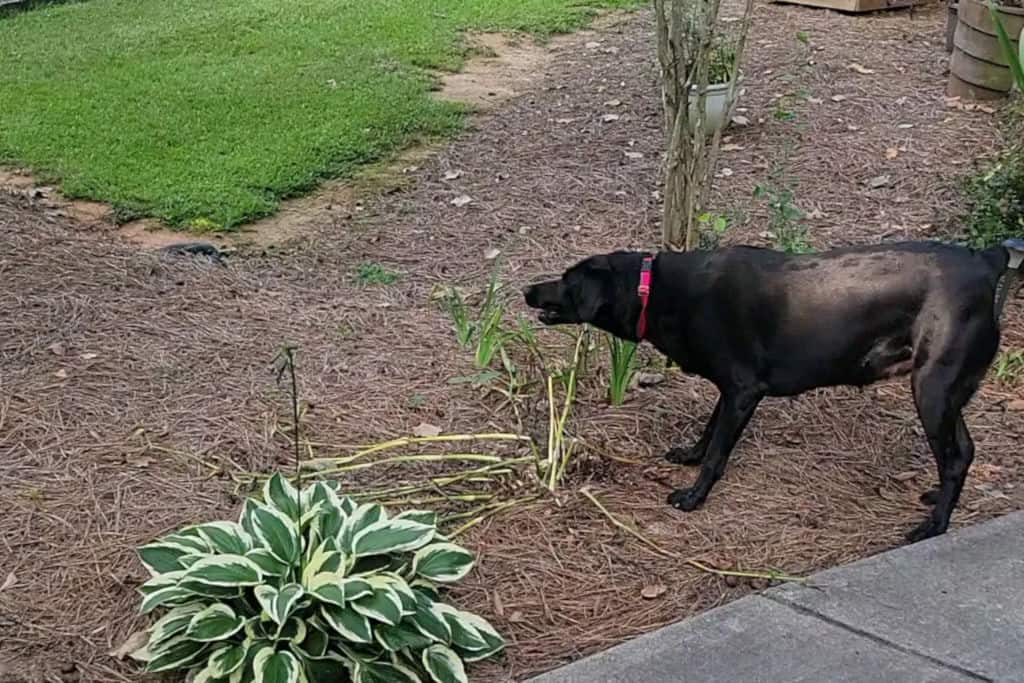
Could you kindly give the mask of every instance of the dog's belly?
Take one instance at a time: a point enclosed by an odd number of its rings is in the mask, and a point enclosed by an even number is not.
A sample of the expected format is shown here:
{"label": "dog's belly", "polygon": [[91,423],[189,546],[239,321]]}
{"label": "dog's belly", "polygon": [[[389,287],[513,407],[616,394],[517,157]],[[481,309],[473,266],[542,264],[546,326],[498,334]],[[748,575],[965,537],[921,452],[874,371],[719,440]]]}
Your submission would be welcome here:
{"label": "dog's belly", "polygon": [[872,343],[836,348],[819,347],[812,352],[804,345],[804,354],[792,353],[785,355],[786,362],[772,368],[767,384],[770,394],[780,396],[793,396],[815,388],[841,385],[862,387],[889,378],[909,373],[913,368],[913,352],[909,338],[900,336],[877,339]]}
{"label": "dog's belly", "polygon": [[874,382],[909,373],[913,367],[913,352],[909,339],[894,339],[890,338],[881,340],[872,347],[863,357],[858,367],[858,376],[846,383],[858,386],[863,386]]}

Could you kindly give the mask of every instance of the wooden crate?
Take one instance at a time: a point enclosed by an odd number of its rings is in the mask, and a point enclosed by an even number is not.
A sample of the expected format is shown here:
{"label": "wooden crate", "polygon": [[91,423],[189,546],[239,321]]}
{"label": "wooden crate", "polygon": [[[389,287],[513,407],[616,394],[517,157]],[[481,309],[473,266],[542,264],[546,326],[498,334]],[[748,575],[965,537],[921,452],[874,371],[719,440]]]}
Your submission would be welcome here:
{"label": "wooden crate", "polygon": [[773,0],[778,3],[788,4],[795,4],[852,13],[861,13],[892,9],[906,8],[924,3],[923,0]]}

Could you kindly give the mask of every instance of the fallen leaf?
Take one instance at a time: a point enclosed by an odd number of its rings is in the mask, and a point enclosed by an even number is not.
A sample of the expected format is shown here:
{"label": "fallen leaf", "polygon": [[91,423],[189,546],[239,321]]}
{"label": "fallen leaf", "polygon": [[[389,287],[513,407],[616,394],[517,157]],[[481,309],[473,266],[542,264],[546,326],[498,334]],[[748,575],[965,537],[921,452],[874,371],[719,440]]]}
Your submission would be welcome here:
{"label": "fallen leaf", "polygon": [[817,220],[825,218],[826,214],[818,208],[815,208],[807,214],[807,219]]}
{"label": "fallen leaf", "polygon": [[463,172],[460,170],[450,170],[445,172],[443,176],[445,180],[453,180],[458,178],[462,176]]}
{"label": "fallen leaf", "polygon": [[554,120],[556,121],[554,122],[561,124],[567,124],[571,123],[576,119],[572,118],[559,118]]}
{"label": "fallen leaf", "polygon": [[442,430],[437,426],[426,423],[421,423],[412,430],[413,436],[420,438],[432,438],[440,435]]}
{"label": "fallen leaf", "polygon": [[831,100],[835,102],[841,102],[846,100],[849,98],[845,95],[841,94],[836,94],[831,97]]}
{"label": "fallen leaf", "polygon": [[492,248],[487,250],[484,254],[484,258],[489,261],[496,260],[501,253],[501,250],[496,248]]}
{"label": "fallen leaf", "polygon": [[819,98],[809,97],[805,99],[807,100],[806,101],[811,104],[818,105],[823,104],[824,100]]}
{"label": "fallen leaf", "polygon": [[500,618],[504,618],[504,608],[503,603],[498,592],[494,592],[493,595],[493,602],[495,614]]}
{"label": "fallen leaf", "polygon": [[722,145],[720,149],[724,152],[737,151],[741,151],[746,148],[740,145],[733,143],[729,143],[731,144],[726,144]]}
{"label": "fallen leaf", "polygon": [[860,127],[856,125],[851,124],[847,124],[847,129],[852,132],[860,131]]}
{"label": "fallen leaf", "polygon": [[609,113],[602,116],[602,121],[606,123],[613,122],[619,120],[620,116],[616,114]]}
{"label": "fallen leaf", "polygon": [[732,119],[732,123],[739,126],[747,126],[750,122],[748,117],[744,116],[734,116]]}
{"label": "fallen leaf", "polygon": [[891,475],[891,478],[897,481],[904,482],[908,481],[916,477],[918,473],[917,471],[908,471],[904,472]]}
{"label": "fallen leaf", "polygon": [[624,153],[627,158],[632,159],[640,159],[644,157],[644,154],[640,152],[626,151]]}
{"label": "fallen leaf", "polygon": [[858,73],[863,75],[867,75],[876,73],[876,71],[872,69],[867,68],[862,65],[858,63],[850,63],[847,68]]}
{"label": "fallen leaf", "polygon": [[149,633],[145,630],[134,632],[123,644],[108,653],[109,656],[120,660],[123,660],[147,645],[149,641]]}
{"label": "fallen leaf", "polygon": [[17,582],[17,577],[14,572],[10,572],[3,583],[0,587],[0,593],[14,586]]}
{"label": "fallen leaf", "polygon": [[720,177],[730,177],[734,175],[734,171],[730,168],[724,168],[715,176]]}
{"label": "fallen leaf", "polygon": [[883,175],[881,176],[877,176],[867,181],[867,184],[873,189],[877,189],[888,186],[891,181],[890,175]]}
{"label": "fallen leaf", "polygon": [[978,110],[988,114],[995,114],[997,110],[995,108],[985,105],[980,104],[976,106]]}
{"label": "fallen leaf", "polygon": [[85,354],[81,354],[80,358],[83,360],[92,360],[98,357],[99,355],[100,354],[92,353],[83,353]]}
{"label": "fallen leaf", "polygon": [[155,463],[155,459],[153,457],[146,455],[139,454],[137,455],[128,455],[125,459],[125,463],[139,468],[145,468]]}
{"label": "fallen leaf", "polygon": [[1011,411],[1017,412],[1024,411],[1024,399],[1016,399],[1011,401],[1006,404],[1006,410]]}
{"label": "fallen leaf", "polygon": [[338,87],[337,81],[334,79],[328,79],[327,84],[330,88],[335,89]]}
{"label": "fallen leaf", "polygon": [[891,147],[886,149],[885,156],[888,159],[893,159],[897,158],[899,154],[899,150],[895,147]]}
{"label": "fallen leaf", "polygon": [[54,373],[57,378],[62,379],[66,379],[68,376],[68,372],[64,369],[60,369]]}
{"label": "fallen leaf", "polygon": [[909,129],[914,128],[915,124],[903,123],[897,125],[897,128],[902,129]]}
{"label": "fallen leaf", "polygon": [[49,350],[56,355],[60,356],[65,354],[65,348],[62,342],[55,342],[48,347]]}
{"label": "fallen leaf", "polygon": [[587,49],[595,49],[599,47],[600,47],[600,43],[596,41],[590,41],[584,44]]}
{"label": "fallen leaf", "polygon": [[655,599],[667,592],[666,586],[659,584],[655,584],[653,585],[645,586],[641,592],[641,596],[645,599]]}
{"label": "fallen leaf", "polygon": [[508,619],[510,623],[520,623],[525,621],[525,617],[521,611],[515,611],[511,613]]}
{"label": "fallen leaf", "polygon": [[451,200],[451,204],[457,207],[462,207],[470,204],[473,200],[470,196],[463,194]]}
{"label": "fallen leaf", "polygon": [[603,102],[604,106],[613,107],[617,107],[622,104],[621,100],[615,99]]}

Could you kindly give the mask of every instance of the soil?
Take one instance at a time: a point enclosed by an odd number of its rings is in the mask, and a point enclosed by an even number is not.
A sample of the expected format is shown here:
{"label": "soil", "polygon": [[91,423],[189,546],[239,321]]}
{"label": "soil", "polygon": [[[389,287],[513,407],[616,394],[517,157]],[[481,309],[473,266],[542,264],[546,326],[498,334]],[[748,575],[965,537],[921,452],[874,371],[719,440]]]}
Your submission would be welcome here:
{"label": "soil", "polygon": [[[240,473],[290,467],[286,396],[269,367],[282,342],[299,345],[305,433],[321,455],[411,432],[424,422],[456,434],[519,428],[498,397],[455,379],[476,373],[432,295],[439,286],[482,287],[499,250],[506,282],[517,287],[597,251],[657,245],[660,109],[649,13],[642,12],[596,32],[562,39],[514,96],[473,121],[466,134],[416,163],[395,190],[360,199],[359,210],[311,212],[299,238],[275,250],[241,248],[222,265],[143,252],[111,232],[88,229],[30,192],[0,193],[0,568],[0,673],[27,681],[143,681],[133,666],[107,655],[147,621],[136,614],[142,570],[133,548],[186,523],[237,515]],[[473,680],[495,682],[521,679],[762,588],[766,582],[727,579],[683,563],[688,557],[718,568],[808,573],[898,546],[927,511],[916,499],[936,478],[905,380],[764,402],[705,507],[684,515],[663,504],[670,487],[691,483],[695,472],[664,463],[661,452],[696,438],[716,399],[712,386],[670,371],[662,384],[631,391],[625,406],[610,408],[604,398],[603,358],[585,377],[571,429],[588,443],[559,493],[487,518],[459,538],[481,555],[478,567],[452,598],[489,618],[510,642],[503,659],[474,667]],[[740,115],[748,121],[731,129],[719,171],[716,206],[733,220],[727,243],[769,244],[767,205],[752,195],[757,184],[791,185],[816,247],[941,236],[956,227],[963,208],[958,179],[998,145],[995,115],[945,98],[944,5],[858,17],[783,5],[759,5]],[[1024,506],[1022,384],[989,377],[966,414],[979,451],[953,525],[969,525]],[[342,479],[349,489],[381,488],[417,474],[414,467],[389,466]],[[1003,348],[1024,349],[1024,306],[1019,296],[1007,305]],[[361,284],[356,272],[368,262],[400,273],[389,287]],[[673,557],[617,529],[581,491],[585,486],[609,511]],[[566,345],[556,333],[546,332],[545,346]]]}

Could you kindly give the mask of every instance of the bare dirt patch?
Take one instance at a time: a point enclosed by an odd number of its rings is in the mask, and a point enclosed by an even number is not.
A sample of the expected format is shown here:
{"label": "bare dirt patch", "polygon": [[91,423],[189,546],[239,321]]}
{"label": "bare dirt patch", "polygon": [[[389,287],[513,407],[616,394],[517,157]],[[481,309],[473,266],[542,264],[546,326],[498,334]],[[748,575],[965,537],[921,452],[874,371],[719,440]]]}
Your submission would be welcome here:
{"label": "bare dirt patch", "polygon": [[[0,196],[0,519],[0,565],[19,577],[14,588],[0,592],[0,649],[27,680],[144,681],[134,668],[106,654],[146,621],[135,614],[142,571],[132,548],[180,524],[236,515],[238,499],[232,472],[290,466],[290,448],[278,429],[288,409],[268,367],[281,342],[298,343],[307,435],[327,452],[408,433],[425,421],[453,434],[515,427],[499,397],[453,379],[476,372],[430,293],[440,285],[483,286],[492,267],[482,254],[499,248],[507,281],[516,288],[590,253],[657,244],[660,111],[648,15],[641,13],[629,22],[561,45],[532,89],[477,120],[465,135],[419,162],[395,191],[364,199],[362,211],[334,213],[286,251],[231,260],[226,268],[188,258],[160,259],[106,235],[96,240],[31,196]],[[705,508],[684,516],[663,504],[669,486],[692,482],[693,471],[663,463],[661,452],[696,438],[716,398],[707,383],[673,373],[658,387],[632,392],[625,406],[610,408],[604,398],[604,364],[596,357],[571,428],[594,445],[578,459],[562,495],[484,521],[461,539],[481,554],[481,563],[454,598],[493,621],[511,642],[505,659],[473,669],[474,681],[514,681],[764,587],[761,581],[726,581],[658,555],[612,525],[578,490],[586,484],[609,510],[665,549],[721,567],[807,573],[893,547],[926,514],[916,496],[934,483],[935,472],[904,381],[859,391],[842,389],[764,403]],[[993,149],[997,139],[992,115],[945,106],[942,7],[865,18],[768,4],[760,8],[743,105],[750,124],[731,130],[717,208],[736,220],[728,241],[765,244],[768,207],[751,195],[773,168],[782,168],[818,246],[938,235],[962,210],[956,187],[973,154]],[[967,525],[1024,506],[1020,443],[1024,411],[1011,409],[1023,386],[988,378],[966,415],[978,452],[954,525]],[[422,473],[393,467],[342,479],[348,489],[389,486]],[[1024,348],[1024,303],[1019,297],[1008,303],[1003,348]],[[391,286],[362,285],[355,274],[368,261],[399,273]],[[877,72],[864,75],[848,68],[853,61]],[[645,599],[644,589],[664,586],[664,593]]]}

